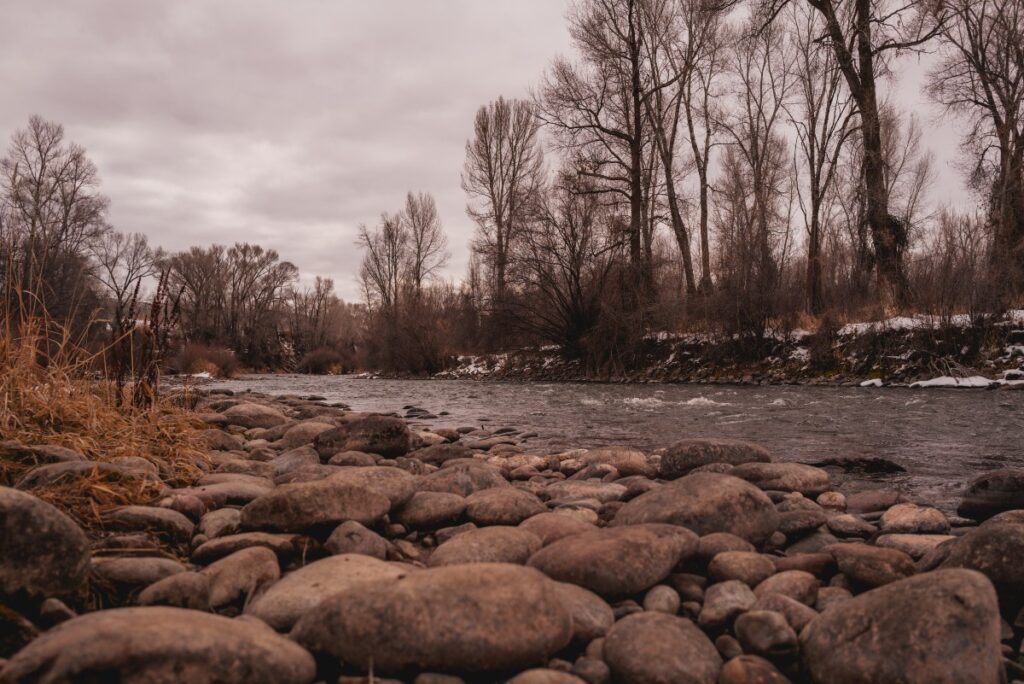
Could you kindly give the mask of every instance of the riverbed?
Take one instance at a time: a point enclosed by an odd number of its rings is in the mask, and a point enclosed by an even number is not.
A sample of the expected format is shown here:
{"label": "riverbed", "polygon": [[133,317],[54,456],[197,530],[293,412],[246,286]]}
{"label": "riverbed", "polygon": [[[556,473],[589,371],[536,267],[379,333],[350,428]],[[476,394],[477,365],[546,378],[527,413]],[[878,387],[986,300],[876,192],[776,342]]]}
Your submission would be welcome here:
{"label": "riverbed", "polygon": [[732,437],[752,440],[769,448],[775,460],[813,463],[832,458],[880,457],[902,466],[907,472],[881,475],[848,475],[836,472],[844,487],[895,485],[911,496],[953,512],[965,485],[978,474],[995,468],[1024,467],[1024,391],[772,386],[641,385],[514,383],[461,380],[388,380],[345,376],[253,375],[204,385],[241,391],[250,390],[273,394],[315,394],[362,411],[406,413],[403,407],[416,406],[438,417],[413,421],[429,426],[509,428],[536,434],[525,442],[542,450],[613,445],[632,446],[649,452],[687,437]]}

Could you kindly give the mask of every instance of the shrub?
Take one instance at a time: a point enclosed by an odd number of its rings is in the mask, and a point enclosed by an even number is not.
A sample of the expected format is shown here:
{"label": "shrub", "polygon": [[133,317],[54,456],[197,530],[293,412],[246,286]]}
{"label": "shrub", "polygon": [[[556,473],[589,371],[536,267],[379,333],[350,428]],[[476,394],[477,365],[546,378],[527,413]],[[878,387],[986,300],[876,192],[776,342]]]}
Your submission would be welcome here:
{"label": "shrub", "polygon": [[239,371],[240,363],[235,353],[226,348],[192,343],[184,345],[169,363],[170,368],[173,372],[181,374],[194,374],[206,372],[219,377],[231,377]]}
{"label": "shrub", "polygon": [[302,373],[321,375],[335,375],[343,373],[350,367],[343,355],[334,349],[327,347],[320,347],[305,354],[298,363],[297,370]]}

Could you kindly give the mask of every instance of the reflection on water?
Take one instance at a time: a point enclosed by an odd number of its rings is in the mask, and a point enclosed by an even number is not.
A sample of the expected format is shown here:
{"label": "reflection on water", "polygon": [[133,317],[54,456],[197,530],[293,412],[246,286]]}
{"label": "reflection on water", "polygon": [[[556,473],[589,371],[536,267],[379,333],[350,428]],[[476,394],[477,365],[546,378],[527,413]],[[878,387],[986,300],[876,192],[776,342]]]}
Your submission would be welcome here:
{"label": "reflection on water", "polygon": [[790,386],[768,387],[736,387],[680,385],[530,384],[453,380],[372,380],[341,376],[259,375],[209,385],[240,391],[250,389],[271,394],[315,394],[346,403],[358,411],[401,412],[402,406],[413,405],[444,416],[421,423],[436,426],[483,426],[493,429],[508,426],[539,434],[526,445],[546,449],[624,444],[651,451],[685,437],[719,436],[749,439],[769,447],[775,459],[810,462],[833,457],[880,456],[902,465],[908,473],[887,479],[917,496],[952,510],[965,483],[979,472],[1009,465],[1024,467],[1024,392],[971,390],[934,390],[822,388]]}

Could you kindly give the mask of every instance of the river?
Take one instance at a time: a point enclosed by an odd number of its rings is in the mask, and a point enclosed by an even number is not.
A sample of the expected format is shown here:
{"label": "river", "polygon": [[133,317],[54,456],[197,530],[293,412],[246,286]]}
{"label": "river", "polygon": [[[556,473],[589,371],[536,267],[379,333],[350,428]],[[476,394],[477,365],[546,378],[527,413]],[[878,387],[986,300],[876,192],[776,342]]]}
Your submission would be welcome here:
{"label": "river", "polygon": [[686,437],[728,437],[748,439],[768,447],[775,460],[811,462],[840,457],[881,457],[901,465],[908,472],[881,476],[837,476],[845,485],[868,478],[894,485],[914,497],[953,512],[964,487],[975,474],[1007,466],[1024,467],[1024,391],[926,390],[784,386],[751,387],[741,386],[514,383],[461,380],[385,380],[344,376],[254,375],[204,385],[242,391],[249,389],[270,394],[314,394],[350,405],[354,410],[405,414],[402,407],[412,405],[439,415],[436,419],[413,421],[426,426],[512,427],[538,436],[527,439],[525,446],[548,450],[609,445],[631,446],[649,451]]}

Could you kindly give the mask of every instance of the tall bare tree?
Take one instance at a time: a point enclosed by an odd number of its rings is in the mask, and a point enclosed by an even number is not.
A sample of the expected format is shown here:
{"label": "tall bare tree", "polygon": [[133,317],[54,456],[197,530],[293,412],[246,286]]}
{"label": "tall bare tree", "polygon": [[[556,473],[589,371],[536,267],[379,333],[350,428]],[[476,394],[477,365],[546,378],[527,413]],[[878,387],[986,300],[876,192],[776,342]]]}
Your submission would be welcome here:
{"label": "tall bare tree", "polygon": [[692,34],[688,31],[676,0],[647,0],[641,3],[641,20],[648,39],[644,42],[645,54],[652,81],[651,96],[644,101],[645,113],[650,124],[654,149],[663,173],[663,185],[669,220],[683,263],[684,282],[687,294],[692,295],[697,291],[690,232],[683,217],[682,201],[677,187],[680,171],[676,163],[683,112],[683,94],[689,71],[696,66],[693,56],[701,49],[696,44],[705,38],[700,33]]}
{"label": "tall bare tree", "polygon": [[707,12],[701,9],[701,3],[695,0],[687,4],[683,18],[689,35],[702,35],[702,41],[686,41],[687,50],[679,59],[692,67],[688,69],[682,82],[681,103],[684,110],[692,163],[696,173],[698,189],[698,214],[701,268],[699,290],[705,293],[712,291],[712,281],[709,231],[711,178],[711,157],[713,148],[718,144],[720,129],[718,122],[722,117],[715,103],[719,94],[715,87],[724,70],[724,44],[730,33],[723,24],[720,12]]}
{"label": "tall bare tree", "polygon": [[1024,290],[1024,0],[954,0],[942,6],[950,13],[943,26],[942,39],[945,48],[943,59],[930,75],[929,91],[934,98],[954,112],[965,116],[970,123],[963,144],[973,159],[970,176],[972,185],[987,194],[994,237],[992,260],[995,275],[1019,292]]}
{"label": "tall bare tree", "polygon": [[80,310],[81,299],[91,293],[81,285],[88,274],[88,246],[108,229],[106,215],[109,202],[99,191],[98,171],[81,146],[67,142],[62,125],[32,116],[27,127],[14,132],[6,155],[0,161],[0,194],[3,198],[4,232],[0,265],[3,270],[5,291],[19,301],[7,303],[29,308],[34,313],[46,313],[59,320],[69,320],[72,316],[87,317],[93,312]]}
{"label": "tall bare tree", "polygon": [[652,287],[651,266],[644,257],[645,190],[645,148],[651,144],[650,126],[644,106],[654,90],[647,58],[641,0],[582,0],[571,7],[569,19],[570,34],[583,62],[576,64],[561,58],[554,62],[541,87],[539,115],[559,136],[564,146],[574,151],[574,157],[580,164],[579,173],[600,184],[597,189],[618,195],[627,203],[629,220],[627,232],[630,262],[635,288],[647,298]]}
{"label": "tall bare tree", "polygon": [[368,304],[397,317],[401,294],[406,281],[406,273],[405,269],[409,262],[409,252],[408,235],[404,222],[400,214],[385,214],[381,216],[380,226],[373,230],[364,225],[360,226],[358,242],[365,250],[360,272],[360,276],[366,300]]}
{"label": "tall bare tree", "polygon": [[408,275],[412,289],[417,297],[421,295],[425,281],[433,277],[446,264],[449,257],[447,250],[447,239],[444,233],[433,196],[426,193],[415,193],[409,192],[402,215],[410,241]]}
{"label": "tall bare tree", "polygon": [[[877,82],[886,72],[890,55],[918,48],[935,36],[942,21],[933,22],[925,0],[805,0],[824,19],[824,33],[821,40],[831,46],[850,93],[857,107],[863,152],[863,181],[865,201],[865,221],[870,231],[879,295],[883,304],[900,306],[907,303],[911,296],[903,259],[907,244],[906,228],[890,211],[882,136],[881,103]],[[761,6],[770,23],[781,13],[790,0],[768,0]]]}
{"label": "tall bare tree", "polygon": [[824,23],[818,12],[801,5],[794,5],[791,15],[791,34],[795,52],[794,70],[797,81],[797,98],[793,106],[787,108],[796,133],[803,182],[796,184],[807,234],[806,307],[811,314],[819,314],[824,310],[822,254],[828,198],[839,167],[839,158],[845,144],[855,129],[852,123],[854,113],[853,104],[844,87],[842,75],[835,61],[835,52],[818,43]]}
{"label": "tall bare tree", "polygon": [[500,309],[505,300],[510,260],[514,245],[525,226],[527,207],[541,180],[543,158],[538,139],[538,123],[533,105],[528,101],[500,98],[480,108],[476,114],[473,138],[467,142],[462,185],[469,198],[467,212],[479,228],[475,247],[482,255],[490,274],[491,293],[495,308]]}
{"label": "tall bare tree", "polygon": [[725,199],[722,213],[724,258],[722,268],[730,274],[726,279],[734,300],[741,300],[737,307],[738,321],[744,330],[762,335],[772,314],[772,297],[779,283],[780,253],[785,253],[789,240],[789,194],[790,160],[782,133],[786,102],[794,83],[791,69],[792,53],[780,27],[768,26],[763,31],[748,30],[741,33],[731,53],[730,64],[735,89],[731,114],[722,123],[730,139],[723,165],[723,191]]}

